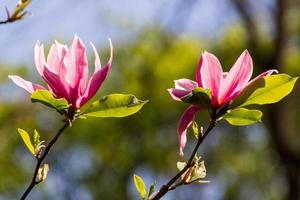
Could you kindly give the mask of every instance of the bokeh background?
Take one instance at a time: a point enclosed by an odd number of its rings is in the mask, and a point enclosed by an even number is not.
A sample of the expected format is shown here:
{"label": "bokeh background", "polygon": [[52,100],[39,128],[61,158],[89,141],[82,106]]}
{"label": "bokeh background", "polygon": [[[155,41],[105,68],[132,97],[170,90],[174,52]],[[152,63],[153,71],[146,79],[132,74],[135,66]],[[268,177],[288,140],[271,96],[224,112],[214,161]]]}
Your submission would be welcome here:
{"label": "bokeh background", "polygon": [[[48,141],[62,124],[61,119],[58,114],[38,104],[32,104],[28,94],[8,80],[7,75],[16,74],[37,82],[43,83],[34,67],[33,52],[34,44],[38,39],[46,45],[46,52],[54,40],[70,44],[76,32],[86,44],[91,68],[93,67],[93,54],[88,42],[92,41],[100,51],[102,63],[108,59],[108,43],[107,38],[111,36],[114,46],[114,57],[112,70],[96,98],[111,93],[131,93],[142,99],[151,100],[139,113],[127,118],[117,119],[101,119],[77,120],[71,129],[65,132],[53,149],[47,159],[50,169],[47,181],[34,189],[29,198],[33,200],[80,200],[103,199],[114,200],[139,199],[131,177],[135,173],[143,177],[149,187],[152,180],[156,180],[159,187],[177,172],[176,162],[183,159],[178,156],[176,129],[177,122],[186,105],[173,101],[165,89],[172,87],[174,79],[185,78],[194,79],[194,74],[201,52],[207,50],[215,54],[227,71],[246,47],[253,57],[256,74],[267,69],[276,68],[281,72],[296,76],[300,75],[300,0],[144,0],[104,0],[94,1],[64,0],[38,1],[34,0],[28,8],[32,15],[19,22],[0,26],[0,200],[18,199],[31,178],[35,160],[26,150],[17,131],[18,127],[32,132],[35,128],[41,133],[44,140]],[[300,200],[300,86],[297,82],[294,92],[278,104],[263,107],[264,115],[262,123],[240,128],[230,126],[226,123],[220,123],[200,148],[199,152],[205,161],[207,169],[207,178],[212,183],[182,187],[169,193],[162,199],[169,200],[227,199],[274,200],[288,199],[293,200]],[[206,127],[208,116],[202,113],[196,121]],[[12,10],[17,1],[1,0],[1,6],[5,4]],[[190,152],[195,141],[190,133],[186,156]],[[5,18],[4,5],[0,17]]]}

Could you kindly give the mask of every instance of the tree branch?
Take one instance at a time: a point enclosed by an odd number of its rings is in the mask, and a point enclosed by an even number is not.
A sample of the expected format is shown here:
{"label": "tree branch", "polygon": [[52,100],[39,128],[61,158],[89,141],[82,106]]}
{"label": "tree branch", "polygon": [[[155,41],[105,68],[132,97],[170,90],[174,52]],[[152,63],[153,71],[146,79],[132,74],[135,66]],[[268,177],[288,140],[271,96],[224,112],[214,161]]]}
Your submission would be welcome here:
{"label": "tree branch", "polygon": [[6,24],[14,22],[22,19],[26,16],[30,14],[29,12],[25,11],[24,11],[26,7],[30,4],[32,0],[21,0],[17,5],[11,15],[7,8],[5,5],[5,9],[7,16],[8,17],[4,20],[0,21],[0,25],[2,24]]}
{"label": "tree branch", "polygon": [[[160,188],[158,192],[152,199],[153,200],[158,200],[162,197],[169,191],[174,189],[179,186],[184,184],[185,183],[181,183],[174,185],[172,188],[172,185],[176,182],[178,178],[180,178],[182,174],[183,174],[190,168],[194,158],[197,152],[199,147],[206,137],[215,126],[216,120],[214,119],[212,119],[209,125],[209,126],[201,138],[199,133],[199,135],[197,143],[186,165],[183,169],[179,172],[167,183]],[[173,187],[176,186],[175,188]]]}
{"label": "tree branch", "polygon": [[25,200],[28,195],[36,185],[40,183],[42,181],[37,181],[38,172],[44,159],[45,159],[49,152],[51,148],[56,142],[65,129],[70,126],[70,122],[69,120],[65,120],[65,122],[62,128],[60,128],[56,135],[54,137],[45,148],[42,154],[39,153],[36,158],[37,158],[37,162],[36,165],[31,182],[21,197],[20,200]]}

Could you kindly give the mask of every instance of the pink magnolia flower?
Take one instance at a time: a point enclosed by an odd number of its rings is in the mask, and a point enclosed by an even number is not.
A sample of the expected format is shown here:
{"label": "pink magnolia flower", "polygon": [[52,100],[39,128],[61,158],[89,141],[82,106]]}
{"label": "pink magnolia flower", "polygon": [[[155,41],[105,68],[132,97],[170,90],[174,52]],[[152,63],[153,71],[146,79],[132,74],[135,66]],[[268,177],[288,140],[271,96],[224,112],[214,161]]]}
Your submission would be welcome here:
{"label": "pink magnolia flower", "polygon": [[[83,106],[86,102],[94,96],[106,78],[112,63],[112,55],[113,47],[110,39],[109,38],[110,48],[110,57],[108,62],[103,68],[101,65],[99,56],[94,45],[91,43],[95,56],[95,69],[90,79],[88,81],[89,72],[85,46],[77,35],[75,35],[72,45],[68,48],[68,47],[56,41],[51,47],[46,62],[44,54],[44,46],[38,42],[36,43],[34,53],[35,63],[37,70],[47,84],[48,86],[48,90],[57,98],[65,98],[73,109],[78,109]],[[31,93],[39,89],[46,89],[42,86],[25,80],[19,76],[11,75],[8,77],[16,83],[19,86]]]}
{"label": "pink magnolia flower", "polygon": [[[175,80],[175,88],[169,89],[168,90],[172,98],[177,101],[181,101],[182,98],[191,93],[194,88],[199,87],[210,90],[212,96],[210,108],[218,110],[229,103],[237,97],[249,83],[265,76],[269,76],[278,70],[269,70],[259,75],[251,81],[250,80],[253,70],[252,58],[246,49],[240,56],[228,73],[223,72],[220,62],[213,54],[206,52],[203,53],[200,59],[196,72],[196,82],[188,79],[183,79]],[[202,110],[200,106],[190,105],[185,111],[180,118],[178,126],[178,134],[180,150],[180,155],[183,155],[183,150],[186,144],[186,138],[187,128],[191,125],[196,113]]]}

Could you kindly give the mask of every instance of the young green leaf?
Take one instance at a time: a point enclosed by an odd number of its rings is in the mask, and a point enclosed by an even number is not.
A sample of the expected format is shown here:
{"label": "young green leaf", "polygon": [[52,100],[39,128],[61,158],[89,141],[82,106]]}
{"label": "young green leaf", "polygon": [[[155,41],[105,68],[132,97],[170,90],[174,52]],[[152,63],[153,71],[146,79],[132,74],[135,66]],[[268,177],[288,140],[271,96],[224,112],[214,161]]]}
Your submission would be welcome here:
{"label": "young green leaf", "polygon": [[191,182],[196,180],[201,179],[206,177],[206,168],[204,162],[205,161],[200,161],[196,163],[193,170],[191,174],[190,180]]}
{"label": "young green leaf", "polygon": [[33,146],[29,135],[25,130],[18,128],[18,131],[20,135],[28,150],[34,155],[35,155],[34,146]]}
{"label": "young green leaf", "polygon": [[198,124],[194,121],[193,120],[192,127],[193,133],[196,139],[198,139],[199,135],[199,133]]}
{"label": "young green leaf", "polygon": [[140,195],[143,200],[146,198],[147,191],[146,190],[146,186],[142,178],[136,175],[133,176],[134,180],[134,183],[136,188]]}
{"label": "young green leaf", "polygon": [[105,96],[96,102],[95,102],[85,111],[83,115],[85,116],[98,117],[125,117],[133,114],[139,111],[147,101],[142,101],[138,99],[133,95],[123,94],[113,94]]}
{"label": "young green leaf", "polygon": [[34,146],[37,146],[40,142],[40,136],[36,129],[34,131],[34,136],[33,137],[34,141],[33,139],[34,143]]}
{"label": "young green leaf", "polygon": [[179,162],[178,160],[177,164],[177,168],[180,172],[186,165],[186,162]]}
{"label": "young green leaf", "polygon": [[261,120],[262,115],[263,115],[261,111],[257,110],[250,110],[243,108],[238,108],[233,110],[232,110],[224,115],[223,117],[226,121],[232,125],[240,126],[249,125],[258,122],[262,121]]}
{"label": "young green leaf", "polygon": [[182,99],[183,102],[199,106],[203,108],[210,108],[211,98],[211,94],[210,90],[198,87],[194,89],[193,90],[191,94],[184,97]]}
{"label": "young green leaf", "polygon": [[68,103],[66,99],[62,98],[57,99],[47,90],[37,90],[33,92],[31,96],[31,100],[33,103],[38,102],[39,102],[49,107],[51,107],[55,109],[60,111],[65,110],[68,108]]}
{"label": "young green leaf", "polygon": [[286,96],[291,92],[298,77],[294,78],[286,74],[276,74],[278,75],[273,75],[266,77],[258,79],[247,86],[239,96],[231,103],[230,108],[241,107],[255,104],[259,105],[275,103],[279,101]]}
{"label": "young green leaf", "polygon": [[151,200],[154,195],[156,185],[156,181],[152,182],[152,183],[149,190],[148,197],[148,198],[146,199]]}
{"label": "young green leaf", "polygon": [[40,182],[44,181],[47,177],[48,172],[49,170],[49,166],[48,164],[44,164],[43,166],[39,168],[37,177],[37,181]]}

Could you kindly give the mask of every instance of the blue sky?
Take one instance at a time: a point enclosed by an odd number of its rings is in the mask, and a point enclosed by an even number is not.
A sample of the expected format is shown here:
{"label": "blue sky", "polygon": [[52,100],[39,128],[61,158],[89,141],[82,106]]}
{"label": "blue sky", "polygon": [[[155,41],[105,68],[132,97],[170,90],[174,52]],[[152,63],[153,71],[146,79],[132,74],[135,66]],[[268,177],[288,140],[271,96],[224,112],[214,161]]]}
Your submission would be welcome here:
{"label": "blue sky", "polygon": [[[52,43],[55,39],[64,43],[70,43],[75,33],[79,35],[85,43],[92,41],[98,48],[108,47],[107,38],[111,37],[115,46],[121,45],[133,39],[136,34],[140,30],[146,25],[151,24],[158,25],[166,29],[176,30],[176,17],[179,9],[178,4],[179,0],[119,0],[103,0],[99,1],[91,0],[63,0],[40,1],[34,0],[27,10],[33,14],[22,21],[11,24],[0,26],[0,63],[5,64],[22,64],[33,65],[33,47],[38,39],[43,43]],[[185,31],[179,34],[188,35],[192,35],[198,37],[213,37],[217,36],[228,26],[236,21],[236,15],[227,0],[199,0],[193,7],[186,20],[186,27]],[[4,0],[2,5],[7,5],[11,11],[18,0]],[[5,18],[4,7],[0,15],[1,19]]]}

